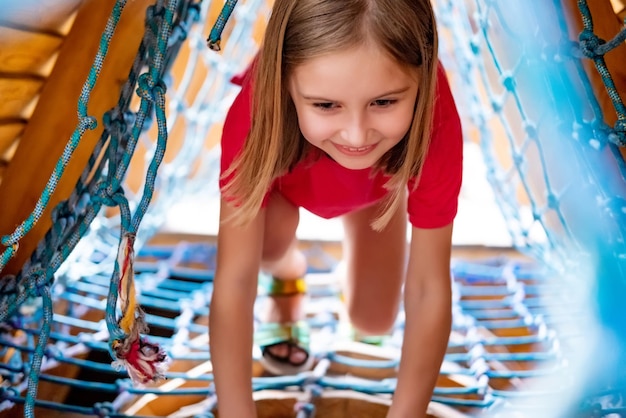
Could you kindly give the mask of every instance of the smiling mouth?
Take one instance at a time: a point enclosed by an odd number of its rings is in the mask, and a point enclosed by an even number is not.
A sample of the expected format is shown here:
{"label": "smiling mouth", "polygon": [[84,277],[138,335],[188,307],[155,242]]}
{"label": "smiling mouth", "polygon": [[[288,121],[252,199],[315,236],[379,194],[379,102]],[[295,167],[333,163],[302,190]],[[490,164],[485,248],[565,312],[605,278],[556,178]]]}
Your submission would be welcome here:
{"label": "smiling mouth", "polygon": [[377,144],[361,147],[353,147],[345,146],[337,144],[334,144],[337,149],[344,154],[354,156],[358,156],[367,154],[375,148]]}

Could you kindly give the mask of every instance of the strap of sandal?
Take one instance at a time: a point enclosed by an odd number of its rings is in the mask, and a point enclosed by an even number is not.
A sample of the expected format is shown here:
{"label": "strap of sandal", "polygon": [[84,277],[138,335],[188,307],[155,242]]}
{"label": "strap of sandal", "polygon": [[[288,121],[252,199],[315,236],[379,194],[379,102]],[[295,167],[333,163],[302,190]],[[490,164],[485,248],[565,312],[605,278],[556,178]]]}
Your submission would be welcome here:
{"label": "strap of sandal", "polygon": [[308,347],[310,339],[310,329],[308,323],[305,321],[301,320],[293,323],[265,323],[261,324],[255,333],[254,342],[262,347],[264,347],[280,343],[290,343],[295,344],[306,350]]}
{"label": "strap of sandal", "polygon": [[272,277],[270,282],[267,287],[267,295],[272,296],[290,296],[298,294],[303,294],[307,292],[307,287],[306,282],[304,278],[293,279],[287,280],[283,280]]}

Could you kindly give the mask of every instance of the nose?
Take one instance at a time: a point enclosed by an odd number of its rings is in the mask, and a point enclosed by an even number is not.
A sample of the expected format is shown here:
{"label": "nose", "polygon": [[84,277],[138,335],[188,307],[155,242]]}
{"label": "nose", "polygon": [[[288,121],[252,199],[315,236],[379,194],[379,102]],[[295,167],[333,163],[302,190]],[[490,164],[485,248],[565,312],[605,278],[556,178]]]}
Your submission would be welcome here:
{"label": "nose", "polygon": [[344,122],[343,128],[341,131],[341,137],[345,144],[346,145],[354,147],[361,147],[367,145],[367,140],[369,128],[369,122],[367,116],[361,113],[356,113],[348,116]]}

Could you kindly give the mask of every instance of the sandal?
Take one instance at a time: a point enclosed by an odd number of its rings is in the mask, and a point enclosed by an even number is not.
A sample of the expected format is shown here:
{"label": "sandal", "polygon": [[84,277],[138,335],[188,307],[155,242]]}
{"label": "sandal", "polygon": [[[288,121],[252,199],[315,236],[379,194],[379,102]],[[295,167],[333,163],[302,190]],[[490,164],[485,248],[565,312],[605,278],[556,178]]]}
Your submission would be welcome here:
{"label": "sandal", "polygon": [[[384,342],[389,338],[389,335],[367,335],[363,334],[354,328],[354,327],[347,318],[343,321],[340,321],[339,326],[339,334],[343,337],[351,341],[377,346],[383,346]],[[343,292],[339,292],[339,298],[342,303],[345,303],[345,298]]]}
{"label": "sandal", "polygon": [[[279,323],[275,322],[269,323],[261,323],[256,330],[254,338],[256,344],[260,347],[262,354],[260,362],[267,371],[276,375],[294,375],[311,368],[314,358],[309,352],[310,330],[308,323],[303,320],[293,322]],[[267,289],[267,296],[276,297],[287,297],[306,293],[306,283],[303,278],[292,280],[279,280],[272,278]],[[296,364],[290,360],[294,348],[302,351],[307,355],[304,359]],[[278,356],[269,349],[285,343],[288,347],[287,356]]]}
{"label": "sandal", "polygon": [[348,340],[365,344],[377,346],[383,346],[385,340],[390,337],[386,335],[366,335],[361,333],[354,328],[350,323],[340,329],[342,329],[342,334],[346,336]]}

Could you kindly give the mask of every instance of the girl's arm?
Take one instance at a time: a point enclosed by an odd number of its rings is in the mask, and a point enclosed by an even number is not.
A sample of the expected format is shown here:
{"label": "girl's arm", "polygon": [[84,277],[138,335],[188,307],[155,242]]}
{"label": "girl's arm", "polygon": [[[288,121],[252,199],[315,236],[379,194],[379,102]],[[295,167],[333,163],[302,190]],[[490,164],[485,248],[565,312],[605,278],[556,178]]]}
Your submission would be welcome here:
{"label": "girl's arm", "polygon": [[406,320],[403,345],[397,386],[392,406],[387,418],[412,418],[425,416],[440,369],[446,349],[450,333],[452,316],[451,311],[451,288],[450,267],[452,224],[441,228],[431,229],[413,228],[405,288],[405,303]]}
{"label": "girl's arm", "polygon": [[221,205],[217,250],[217,263],[209,318],[210,350],[216,389],[218,397],[220,416],[228,417],[249,418],[257,417],[252,397],[252,349],[253,327],[253,307],[257,292],[257,282],[260,265],[264,227],[265,209],[261,210],[250,224],[239,227],[223,220],[230,218],[234,210],[230,204],[222,200]]}

